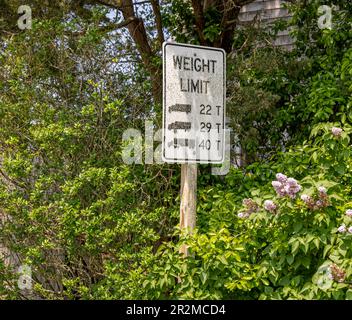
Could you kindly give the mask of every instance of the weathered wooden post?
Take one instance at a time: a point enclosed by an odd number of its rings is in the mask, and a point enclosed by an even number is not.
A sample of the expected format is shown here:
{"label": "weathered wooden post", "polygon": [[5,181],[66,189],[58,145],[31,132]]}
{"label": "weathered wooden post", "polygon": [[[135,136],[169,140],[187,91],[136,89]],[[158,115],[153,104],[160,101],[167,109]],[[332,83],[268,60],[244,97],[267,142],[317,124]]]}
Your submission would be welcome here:
{"label": "weathered wooden post", "polygon": [[[181,164],[181,185],[180,194],[181,198],[180,207],[180,228],[188,231],[186,232],[192,232],[196,225],[196,214],[197,192],[197,164]],[[186,256],[188,255],[188,251],[186,246],[181,246],[180,252]]]}

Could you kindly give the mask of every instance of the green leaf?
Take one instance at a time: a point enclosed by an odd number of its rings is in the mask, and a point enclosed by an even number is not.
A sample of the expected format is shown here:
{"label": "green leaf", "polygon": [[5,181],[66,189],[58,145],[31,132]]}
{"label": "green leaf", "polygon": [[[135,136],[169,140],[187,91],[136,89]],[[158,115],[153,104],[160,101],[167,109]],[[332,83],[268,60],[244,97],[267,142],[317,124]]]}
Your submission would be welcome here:
{"label": "green leaf", "polygon": [[317,249],[319,249],[320,243],[319,239],[317,238],[316,237],[313,241],[313,242],[315,245]]}
{"label": "green leaf", "polygon": [[302,260],[302,265],[308,269],[309,269],[311,260],[310,258],[306,256],[307,257],[303,257]]}
{"label": "green leaf", "polygon": [[294,255],[296,254],[300,245],[300,243],[297,239],[294,243],[293,241],[291,253]]}
{"label": "green leaf", "polygon": [[203,282],[203,286],[206,282],[207,278],[207,273],[203,271],[200,273],[200,277],[202,284]]}
{"label": "green leaf", "polygon": [[294,256],[292,255],[288,255],[286,258],[287,261],[290,266],[292,264],[294,260]]}
{"label": "green leaf", "polygon": [[219,261],[220,260],[224,265],[228,265],[228,262],[224,255],[221,255],[217,257]]}
{"label": "green leaf", "polygon": [[350,288],[348,291],[347,289],[346,296],[346,300],[352,300],[352,291]]}
{"label": "green leaf", "polygon": [[301,230],[303,226],[302,222],[296,222],[294,225],[294,232],[297,233]]}
{"label": "green leaf", "polygon": [[326,245],[323,251],[323,258],[325,258],[328,252],[332,247],[332,245]]}

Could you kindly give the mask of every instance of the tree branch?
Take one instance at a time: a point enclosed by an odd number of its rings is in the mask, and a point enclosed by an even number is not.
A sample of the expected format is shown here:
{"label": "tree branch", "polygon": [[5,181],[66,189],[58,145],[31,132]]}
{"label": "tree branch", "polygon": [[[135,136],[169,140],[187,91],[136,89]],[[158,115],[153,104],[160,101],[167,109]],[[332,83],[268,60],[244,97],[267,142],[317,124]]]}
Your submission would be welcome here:
{"label": "tree branch", "polygon": [[164,36],[162,24],[161,14],[160,9],[159,0],[151,0],[151,3],[155,17],[155,19],[160,46],[162,46],[163,42],[165,41]]}
{"label": "tree branch", "polygon": [[129,24],[135,21],[136,20],[138,19],[135,17],[129,17],[129,18],[124,20],[124,21],[121,22],[116,25],[115,24],[115,28],[122,28],[128,26],[128,24]]}
{"label": "tree branch", "polygon": [[[141,57],[142,61],[151,77],[153,96],[155,102],[160,103],[161,101],[161,71],[153,62],[154,54],[149,43],[148,37],[143,20],[141,18],[137,17],[134,11],[134,5],[139,4],[150,3],[152,0],[135,2],[135,3],[131,0],[94,0],[93,3],[107,6],[114,9],[117,9],[122,12],[124,20],[115,27],[116,28],[127,27],[130,35],[134,42]],[[158,22],[160,30],[162,31],[160,9],[158,9],[159,15],[160,21]],[[159,33],[159,41],[163,41],[162,33]],[[92,3],[92,0],[86,0],[87,3]]]}
{"label": "tree branch", "polygon": [[119,4],[121,5],[119,8],[121,11],[125,20],[131,20],[127,27],[132,38],[137,47],[140,54],[143,62],[151,77],[152,86],[154,101],[158,103],[161,102],[161,76],[159,68],[154,65],[152,59],[154,55],[151,48],[149,44],[148,38],[144,24],[142,19],[135,16],[135,14],[132,0],[121,0]]}
{"label": "tree branch", "polygon": [[207,43],[205,39],[204,33],[205,23],[203,8],[203,1],[197,0],[192,0],[192,5],[195,15],[195,20],[197,33],[201,44],[204,45],[208,44]]}
{"label": "tree branch", "polygon": [[222,48],[229,53],[232,49],[232,42],[240,11],[243,6],[248,4],[254,2],[254,0],[222,0],[222,9],[223,17],[221,23],[221,34],[218,40],[215,45]]}

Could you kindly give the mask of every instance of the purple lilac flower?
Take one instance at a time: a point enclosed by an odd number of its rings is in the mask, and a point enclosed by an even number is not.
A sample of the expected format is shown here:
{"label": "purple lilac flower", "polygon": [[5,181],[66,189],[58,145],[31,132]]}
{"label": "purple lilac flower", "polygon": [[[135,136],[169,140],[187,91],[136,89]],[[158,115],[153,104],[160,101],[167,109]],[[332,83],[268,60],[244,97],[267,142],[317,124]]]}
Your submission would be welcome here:
{"label": "purple lilac flower", "polygon": [[274,180],[276,181],[272,181],[272,185],[275,189],[278,188],[278,189],[282,187],[282,183],[278,181]]}
{"label": "purple lilac flower", "polygon": [[328,193],[327,192],[326,188],[322,186],[321,185],[318,189],[319,193],[324,194]]}
{"label": "purple lilac flower", "polygon": [[287,176],[281,173],[277,173],[279,174],[276,174],[276,178],[279,182],[284,183],[286,183],[287,179]]}
{"label": "purple lilac flower", "polygon": [[342,224],[337,230],[339,231],[337,232],[344,233],[346,232],[346,228],[345,224]]}
{"label": "purple lilac flower", "polygon": [[291,187],[290,185],[286,184],[283,189],[284,189],[285,193],[288,193],[286,194],[290,193]]}
{"label": "purple lilac flower", "polygon": [[333,127],[331,130],[332,134],[336,137],[340,137],[343,130],[341,128]]}
{"label": "purple lilac flower", "polygon": [[352,217],[352,209],[347,209],[349,210],[345,210],[347,211],[345,212],[347,216],[348,216]]}
{"label": "purple lilac flower", "polygon": [[297,193],[301,190],[301,186],[296,183],[298,182],[294,181],[294,182],[291,180],[290,184],[285,185],[284,189],[287,195],[292,198],[295,198],[296,194]]}
{"label": "purple lilac flower", "polygon": [[[315,198],[314,200],[310,195],[304,194],[300,196],[302,197],[301,198],[309,209],[313,210],[317,208],[320,204],[322,206],[325,204],[320,200],[318,200],[316,204]],[[321,202],[318,202],[319,201]]]}
{"label": "purple lilac flower", "polygon": [[290,186],[294,187],[297,186],[297,181],[293,178],[288,178],[287,180],[287,184]]}
{"label": "purple lilac flower", "polygon": [[352,227],[351,225],[348,229],[348,232],[351,233],[352,233]]}
{"label": "purple lilac flower", "polygon": [[251,206],[253,204],[253,200],[249,198],[247,198],[243,200],[242,203],[244,206]]}
{"label": "purple lilac flower", "polygon": [[331,275],[331,277],[329,276],[331,279],[335,281],[340,283],[344,282],[344,281],[346,277],[346,273],[343,269],[339,268],[336,264],[332,264],[331,266],[330,264],[328,271]]}
{"label": "purple lilac flower", "polygon": [[242,203],[246,208],[244,212],[242,212],[238,213],[238,217],[241,218],[247,218],[253,213],[259,210],[259,206],[257,204],[253,199],[247,198],[245,199],[243,199]]}
{"label": "purple lilac flower", "polygon": [[272,181],[272,185],[277,193],[280,197],[288,196],[293,199],[295,198],[297,193],[302,189],[301,187],[295,179],[290,177],[289,178],[285,175],[281,173],[277,173],[279,174],[276,174],[276,179],[278,180]]}
{"label": "purple lilac flower", "polygon": [[239,218],[244,218],[245,216],[246,215],[242,212],[238,213],[238,215]]}
{"label": "purple lilac flower", "polygon": [[266,200],[264,203],[264,206],[265,210],[270,211],[268,212],[273,212],[275,211],[277,207],[275,203],[274,202],[270,200]]}
{"label": "purple lilac flower", "polygon": [[285,188],[279,188],[281,189],[276,189],[277,194],[281,197],[285,196],[286,194],[285,190],[283,189]]}
{"label": "purple lilac flower", "polygon": [[295,199],[296,195],[295,193],[291,192],[287,195],[292,199]]}
{"label": "purple lilac flower", "polygon": [[259,207],[255,201],[254,201],[250,198],[246,199],[244,199],[242,203],[246,208],[248,213],[250,214],[259,210]]}
{"label": "purple lilac flower", "polygon": [[317,200],[319,201],[316,201],[316,206],[319,207],[323,207],[323,202],[321,200]]}

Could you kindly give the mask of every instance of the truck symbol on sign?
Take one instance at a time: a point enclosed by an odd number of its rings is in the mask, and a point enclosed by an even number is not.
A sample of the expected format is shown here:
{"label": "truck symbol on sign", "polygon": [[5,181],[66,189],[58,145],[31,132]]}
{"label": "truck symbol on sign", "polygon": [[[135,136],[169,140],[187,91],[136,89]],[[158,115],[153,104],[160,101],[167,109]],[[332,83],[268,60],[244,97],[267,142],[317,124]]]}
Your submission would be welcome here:
{"label": "truck symbol on sign", "polygon": [[191,122],[182,122],[176,121],[176,122],[169,124],[168,129],[170,130],[174,130],[176,133],[176,130],[184,130],[186,131],[191,129]]}
{"label": "truck symbol on sign", "polygon": [[171,145],[174,145],[174,148],[183,147],[191,147],[189,148],[194,149],[195,145],[195,140],[193,139],[182,139],[174,138],[174,140],[169,142],[168,144],[169,148]]}
{"label": "truck symbol on sign", "polygon": [[191,111],[191,105],[189,104],[177,104],[173,105],[169,107],[169,111],[170,113],[173,112],[186,112],[186,114],[190,113]]}

